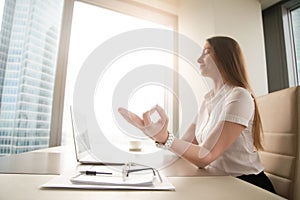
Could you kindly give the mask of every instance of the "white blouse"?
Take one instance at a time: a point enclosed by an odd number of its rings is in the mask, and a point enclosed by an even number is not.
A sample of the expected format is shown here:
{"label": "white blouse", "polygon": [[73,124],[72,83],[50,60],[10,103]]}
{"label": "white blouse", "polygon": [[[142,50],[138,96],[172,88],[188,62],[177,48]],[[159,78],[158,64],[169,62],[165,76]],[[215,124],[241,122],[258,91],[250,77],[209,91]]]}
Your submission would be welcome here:
{"label": "white blouse", "polygon": [[[258,153],[255,149],[253,144],[252,127],[255,107],[254,106],[254,102],[250,92],[244,88],[231,86],[224,84],[220,90],[215,94],[211,91],[205,95],[204,101],[194,122],[196,126],[195,135],[199,145],[205,147],[207,151],[211,150],[216,143],[221,132],[219,133],[213,132],[218,135],[212,135],[212,130],[218,122],[227,121],[240,124],[246,127],[231,146],[221,155],[216,160],[209,164],[208,168],[214,168],[229,175],[238,176],[245,174],[257,174],[263,170],[263,167],[260,161]],[[210,141],[214,138],[214,142]]]}

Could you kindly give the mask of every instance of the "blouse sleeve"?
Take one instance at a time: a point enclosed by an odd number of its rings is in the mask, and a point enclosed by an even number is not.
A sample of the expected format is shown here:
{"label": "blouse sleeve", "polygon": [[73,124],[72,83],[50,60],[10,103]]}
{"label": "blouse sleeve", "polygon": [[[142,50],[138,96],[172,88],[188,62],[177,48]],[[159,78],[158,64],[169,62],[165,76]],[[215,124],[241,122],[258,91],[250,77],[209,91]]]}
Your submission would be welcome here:
{"label": "blouse sleeve", "polygon": [[226,99],[225,105],[224,110],[225,108],[224,120],[227,121],[237,123],[247,127],[249,123],[253,116],[255,107],[254,106],[254,101],[249,91],[243,88],[239,87],[237,87],[230,93]]}

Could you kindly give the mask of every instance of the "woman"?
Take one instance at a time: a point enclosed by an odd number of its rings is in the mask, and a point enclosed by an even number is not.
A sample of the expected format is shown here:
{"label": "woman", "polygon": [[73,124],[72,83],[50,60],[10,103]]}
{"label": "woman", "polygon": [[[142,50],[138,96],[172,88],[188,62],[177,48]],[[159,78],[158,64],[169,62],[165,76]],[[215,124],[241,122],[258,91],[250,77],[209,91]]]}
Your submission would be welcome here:
{"label": "woman", "polygon": [[[261,138],[262,127],[259,113],[253,92],[250,86],[247,75],[245,63],[239,44],[234,40],[228,37],[213,37],[206,40],[203,52],[198,61],[200,65],[200,71],[202,75],[211,79],[213,83],[213,89],[205,95],[204,100],[195,119],[181,139],[177,138],[167,130],[168,122],[168,118],[162,108],[157,106],[143,114],[143,119],[125,109],[120,108],[119,111],[127,121],[139,128],[156,142],[158,146],[170,150],[201,168],[208,167],[214,168],[228,174],[239,178],[275,193],[275,191],[270,181],[263,171],[263,167],[260,161],[257,150],[262,149]],[[151,121],[151,114],[156,111],[160,114],[160,119],[155,123]]]}

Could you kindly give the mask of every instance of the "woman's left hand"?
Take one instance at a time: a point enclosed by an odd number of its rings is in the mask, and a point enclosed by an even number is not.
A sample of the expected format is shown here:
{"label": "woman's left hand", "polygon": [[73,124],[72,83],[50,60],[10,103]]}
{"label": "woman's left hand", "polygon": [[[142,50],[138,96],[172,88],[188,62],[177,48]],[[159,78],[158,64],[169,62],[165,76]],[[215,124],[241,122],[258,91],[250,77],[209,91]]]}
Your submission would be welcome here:
{"label": "woman's left hand", "polygon": [[[155,107],[148,111],[144,113],[143,114],[143,119],[142,119],[137,115],[131,112],[124,108],[119,108],[118,110],[119,112],[123,117],[125,119],[131,124],[144,132],[144,134],[148,136],[154,140],[159,143],[165,143],[168,137],[168,129],[167,131],[168,123],[168,118],[165,112],[160,106],[156,105]],[[152,121],[151,119],[151,115],[155,115],[155,112],[157,112],[160,118],[156,121]]]}

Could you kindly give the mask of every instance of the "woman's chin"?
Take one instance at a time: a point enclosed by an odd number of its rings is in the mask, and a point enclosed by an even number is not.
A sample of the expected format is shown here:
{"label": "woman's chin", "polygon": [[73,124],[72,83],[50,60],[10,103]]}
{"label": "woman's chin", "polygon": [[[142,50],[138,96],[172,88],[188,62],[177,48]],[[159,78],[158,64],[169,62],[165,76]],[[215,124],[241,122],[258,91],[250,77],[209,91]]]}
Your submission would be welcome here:
{"label": "woman's chin", "polygon": [[207,76],[207,72],[206,72],[205,68],[200,68],[200,70],[199,70],[201,75],[203,76]]}

